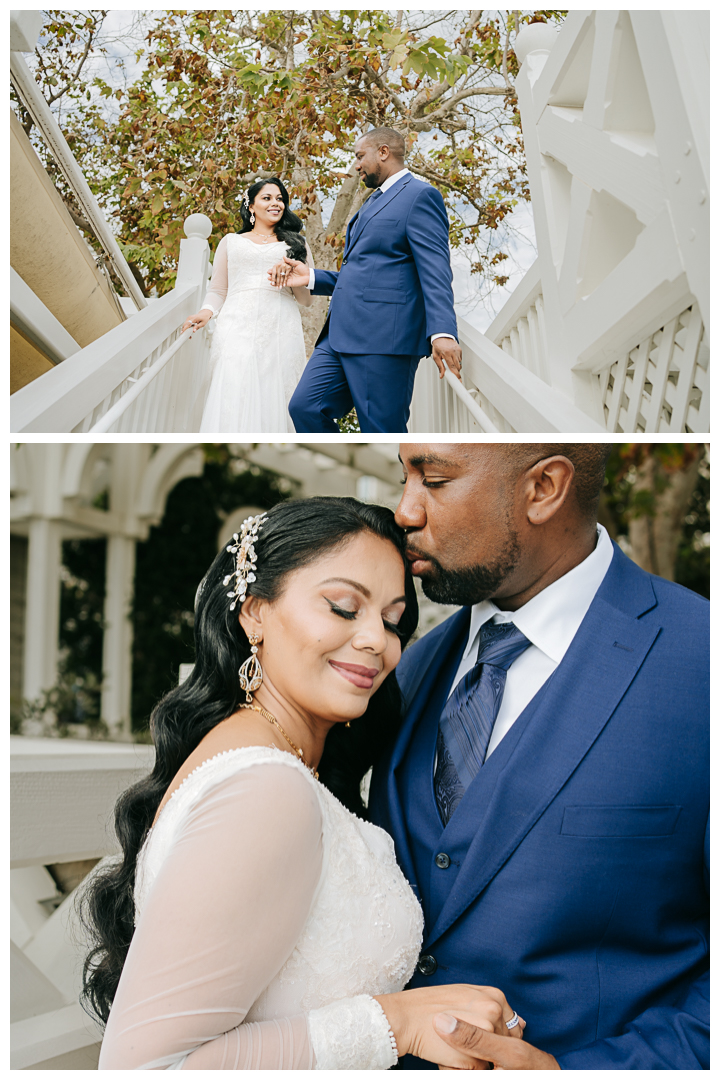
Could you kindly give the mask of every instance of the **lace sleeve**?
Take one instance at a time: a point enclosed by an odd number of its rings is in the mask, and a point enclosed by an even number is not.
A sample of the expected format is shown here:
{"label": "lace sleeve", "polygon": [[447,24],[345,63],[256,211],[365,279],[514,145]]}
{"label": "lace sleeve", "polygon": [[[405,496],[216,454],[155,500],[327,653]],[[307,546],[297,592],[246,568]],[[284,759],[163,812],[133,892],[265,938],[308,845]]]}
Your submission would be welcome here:
{"label": "lace sleeve", "polygon": [[201,308],[209,308],[216,317],[223,305],[227,295],[228,287],[228,267],[227,248],[228,236],[224,236],[220,241],[216,250],[213,262],[213,271],[209,288]]}
{"label": "lace sleeve", "polygon": [[106,1030],[99,1069],[271,1069],[388,1068],[394,1061],[387,1022],[379,1003],[365,994],[306,1013],[259,1022],[244,1022],[249,1010],[292,953],[312,906],[321,879],[323,856],[323,815],[313,782],[296,767],[272,762],[243,768],[201,793],[178,824],[144,900]]}

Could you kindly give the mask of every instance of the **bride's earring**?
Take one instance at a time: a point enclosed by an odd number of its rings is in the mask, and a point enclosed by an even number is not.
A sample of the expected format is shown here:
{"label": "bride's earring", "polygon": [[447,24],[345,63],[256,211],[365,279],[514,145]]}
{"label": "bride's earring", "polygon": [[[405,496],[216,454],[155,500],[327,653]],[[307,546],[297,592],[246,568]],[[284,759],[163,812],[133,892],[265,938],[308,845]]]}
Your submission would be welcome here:
{"label": "bride's earring", "polygon": [[252,225],[254,226],[255,222],[255,217],[254,212],[250,211],[250,220]]}
{"label": "bride's earring", "polygon": [[259,636],[252,634],[247,637],[251,647],[251,654],[239,668],[238,675],[241,689],[245,691],[247,704],[252,703],[252,693],[261,687],[263,679],[263,672],[257,655],[258,649],[258,644],[261,640]]}

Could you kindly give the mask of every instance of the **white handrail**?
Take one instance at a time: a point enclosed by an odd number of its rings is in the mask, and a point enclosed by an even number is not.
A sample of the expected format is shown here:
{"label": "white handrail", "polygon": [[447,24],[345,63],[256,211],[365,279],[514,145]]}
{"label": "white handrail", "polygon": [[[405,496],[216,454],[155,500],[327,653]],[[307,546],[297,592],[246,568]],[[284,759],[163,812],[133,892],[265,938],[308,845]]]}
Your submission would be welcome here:
{"label": "white handrail", "polygon": [[175,354],[187,338],[195,332],[188,327],[155,362],[151,368],[145,370],[141,377],[131,387],[101,418],[93,427],[89,429],[89,434],[105,433],[109,431],[110,427],[116,422],[156,376],[165,365]]}
{"label": "white handrail", "polygon": [[449,370],[447,363],[443,360],[445,367],[445,376],[451,389],[467,409],[485,433],[499,433],[499,428],[495,426],[488,416],[477,403],[457,376]]}
{"label": "white handrail", "polygon": [[20,52],[11,51],[11,80],[20,99],[40,131],[47,146],[57,163],[99,241],[123,284],[139,310],[147,306],[147,302],[126,261],[60,129]]}

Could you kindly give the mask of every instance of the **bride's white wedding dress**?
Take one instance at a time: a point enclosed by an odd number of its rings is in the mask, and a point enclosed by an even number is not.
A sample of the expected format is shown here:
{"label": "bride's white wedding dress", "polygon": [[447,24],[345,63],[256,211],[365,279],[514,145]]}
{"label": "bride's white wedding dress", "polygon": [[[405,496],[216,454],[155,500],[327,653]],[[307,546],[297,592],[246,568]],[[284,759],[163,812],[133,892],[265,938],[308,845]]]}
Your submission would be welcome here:
{"label": "bride's white wedding dress", "polygon": [[[255,244],[246,234],[230,234],[222,238],[216,251],[210,288],[202,306],[211,309],[217,317],[210,352],[211,381],[199,432],[251,432],[282,433],[295,431],[287,407],[307,361],[298,302],[307,307],[311,299],[308,289],[274,288],[268,280],[268,271],[289,252],[286,243]],[[308,262],[312,264],[308,248]]]}
{"label": "bride's white wedding dress", "polygon": [[372,996],[401,990],[411,977],[421,949],[423,924],[420,906],[396,862],[390,835],[350,813],[294,756],[271,746],[229,750],[201,764],[170,797],[139,854],[135,890],[136,928],[106,1030],[99,1069],[387,1069],[397,1061],[384,1012]]}

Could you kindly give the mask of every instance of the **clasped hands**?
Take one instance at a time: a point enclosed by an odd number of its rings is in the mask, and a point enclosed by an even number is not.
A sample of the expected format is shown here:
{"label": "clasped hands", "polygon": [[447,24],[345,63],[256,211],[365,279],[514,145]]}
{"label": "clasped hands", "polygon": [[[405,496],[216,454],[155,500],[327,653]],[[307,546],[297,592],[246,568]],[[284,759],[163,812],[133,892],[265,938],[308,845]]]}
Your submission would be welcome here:
{"label": "clasped hands", "polygon": [[399,1057],[408,1054],[438,1064],[441,1069],[560,1069],[555,1058],[523,1041],[525,1022],[522,1018],[514,1028],[508,1029],[506,1024],[513,1018],[513,1011],[501,990],[491,987],[457,984],[416,989],[377,997],[396,1038]]}
{"label": "clasped hands", "polygon": [[272,285],[276,287],[295,287],[308,286],[310,278],[309,265],[300,261],[284,257],[282,261],[273,266],[268,272],[268,277]]}
{"label": "clasped hands", "polygon": [[[284,257],[282,261],[273,266],[268,272],[269,281],[275,287],[293,287],[308,286],[310,277],[308,265],[299,261]],[[460,345],[451,338],[445,337],[438,337],[432,344],[432,357],[438,369],[440,378],[444,377],[446,363],[448,369],[459,378],[462,364],[462,351]]]}

